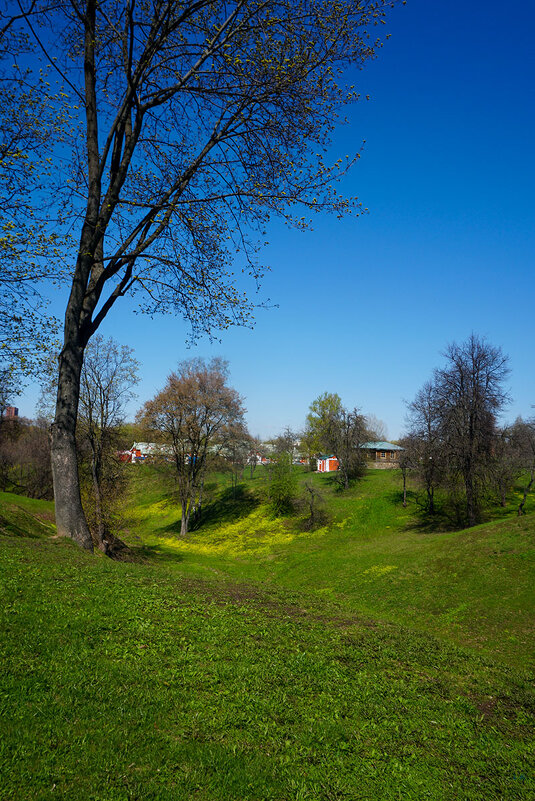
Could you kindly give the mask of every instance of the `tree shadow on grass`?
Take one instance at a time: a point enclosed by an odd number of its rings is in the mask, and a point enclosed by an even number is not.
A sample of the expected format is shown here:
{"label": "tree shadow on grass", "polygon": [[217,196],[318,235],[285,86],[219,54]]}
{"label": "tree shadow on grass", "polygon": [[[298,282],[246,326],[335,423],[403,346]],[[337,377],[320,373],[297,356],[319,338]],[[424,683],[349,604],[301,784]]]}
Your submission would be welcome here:
{"label": "tree shadow on grass", "polygon": [[434,512],[431,514],[421,501],[417,493],[413,493],[412,504],[413,517],[407,523],[407,528],[419,533],[426,534],[445,533],[457,531],[461,530],[467,527],[467,522],[461,510],[457,508],[450,508],[438,500]]}
{"label": "tree shadow on grass", "polygon": [[260,500],[257,495],[249,491],[246,485],[241,484],[234,488],[229,487],[222,491],[216,499],[206,504],[203,508],[201,518],[195,525],[191,526],[191,530],[198,530],[204,527],[236,522],[250,515],[260,504]]}
{"label": "tree shadow on grass", "polygon": [[140,545],[131,545],[129,546],[136,559],[133,561],[146,562],[173,563],[175,564],[184,560],[183,554],[161,546],[157,544],[154,545],[142,544]]}

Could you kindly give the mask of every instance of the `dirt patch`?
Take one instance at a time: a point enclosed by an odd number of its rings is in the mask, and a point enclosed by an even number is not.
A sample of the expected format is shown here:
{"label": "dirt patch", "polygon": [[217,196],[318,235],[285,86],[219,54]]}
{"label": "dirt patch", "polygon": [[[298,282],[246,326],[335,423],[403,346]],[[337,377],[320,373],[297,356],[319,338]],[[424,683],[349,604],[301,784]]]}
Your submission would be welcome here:
{"label": "dirt patch", "polygon": [[495,697],[490,697],[476,704],[476,707],[480,715],[484,721],[488,721],[493,717],[497,701]]}
{"label": "dirt patch", "polygon": [[330,615],[320,613],[272,596],[253,585],[239,584],[228,582],[215,583],[204,581],[200,579],[182,579],[180,583],[186,590],[209,598],[212,602],[223,605],[230,604],[260,608],[273,617],[280,617],[298,618],[313,623],[323,624],[330,627],[343,629],[355,626],[370,628],[377,628],[376,624],[371,621],[356,616],[336,614]]}

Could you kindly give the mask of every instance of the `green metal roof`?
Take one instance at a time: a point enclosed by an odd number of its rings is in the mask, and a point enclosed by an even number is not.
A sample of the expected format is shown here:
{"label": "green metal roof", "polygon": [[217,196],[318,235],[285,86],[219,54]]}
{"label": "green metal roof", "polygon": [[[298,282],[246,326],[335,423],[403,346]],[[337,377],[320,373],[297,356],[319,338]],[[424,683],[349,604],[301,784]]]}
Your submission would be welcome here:
{"label": "green metal roof", "polygon": [[405,450],[399,446],[389,442],[381,441],[377,441],[375,442],[368,442],[361,445],[360,447],[364,449],[377,450],[381,450],[400,451]]}

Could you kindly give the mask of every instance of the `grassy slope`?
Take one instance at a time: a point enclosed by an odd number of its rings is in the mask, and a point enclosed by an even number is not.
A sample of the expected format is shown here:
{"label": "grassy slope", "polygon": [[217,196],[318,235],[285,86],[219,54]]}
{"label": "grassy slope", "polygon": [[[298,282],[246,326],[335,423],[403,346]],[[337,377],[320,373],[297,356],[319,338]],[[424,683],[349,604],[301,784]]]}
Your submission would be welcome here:
{"label": "grassy slope", "polygon": [[[330,497],[335,524],[312,534],[298,533],[288,522],[268,520],[263,509],[247,496],[224,508],[213,496],[208,525],[184,542],[176,539],[177,510],[164,500],[149,470],[135,471],[127,537],[148,557],[145,564],[118,564],[82,553],[69,543],[50,538],[50,506],[8,496],[0,497],[2,527],[0,541],[0,655],[1,799],[163,799],[317,801],[336,799],[528,799],[535,795],[535,765],[531,737],[535,721],[535,699],[531,679],[503,662],[522,667],[529,646],[526,622],[532,599],[528,577],[534,528],[532,519],[496,522],[470,532],[426,534],[414,529],[413,510],[400,507],[395,476],[374,473],[349,496]],[[447,643],[444,638],[478,646],[482,654]],[[510,634],[501,642],[498,629],[502,619]]]}
{"label": "grassy slope", "polygon": [[34,500],[10,493],[0,492],[0,536],[31,537],[47,536],[55,533],[54,516],[54,506],[52,502]]}
{"label": "grassy slope", "polygon": [[[508,517],[466,531],[437,533],[423,530],[416,517],[414,501],[404,510],[400,501],[400,479],[398,471],[370,471],[365,479],[347,494],[334,494],[324,476],[313,477],[325,494],[334,521],[329,526],[312,533],[300,532],[292,522],[270,519],[265,508],[246,501],[236,503],[233,511],[226,508],[226,517],[209,509],[211,521],[184,541],[177,537],[179,513],[174,504],[164,499],[150,469],[139,466],[133,477],[133,504],[129,511],[130,530],[164,558],[181,557],[181,570],[208,575],[216,571],[235,580],[261,581],[335,600],[347,609],[386,621],[396,622],[475,648],[520,668],[534,666],[533,617],[535,606],[535,514],[518,519],[512,507],[506,510]],[[261,477],[248,485],[254,490],[262,483]]]}

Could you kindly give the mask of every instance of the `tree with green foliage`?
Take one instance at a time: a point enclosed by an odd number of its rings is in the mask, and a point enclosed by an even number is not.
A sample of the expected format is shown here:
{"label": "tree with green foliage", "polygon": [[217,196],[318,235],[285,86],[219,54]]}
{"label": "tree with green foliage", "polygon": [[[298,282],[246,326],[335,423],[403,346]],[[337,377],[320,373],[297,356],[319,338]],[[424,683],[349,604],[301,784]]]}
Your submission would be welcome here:
{"label": "tree with green foliage", "polygon": [[284,450],[274,454],[269,474],[269,498],[271,509],[276,516],[281,516],[292,512],[298,489],[298,476],[293,464],[291,455],[289,451]]}
{"label": "tree with green foliage", "polygon": [[306,422],[304,439],[310,452],[315,453],[323,452],[335,455],[339,464],[339,469],[335,476],[342,489],[348,489],[351,480],[361,476],[365,468],[364,456],[361,446],[368,438],[366,419],[357,408],[350,410],[345,408],[337,394],[324,393],[311,403]]}
{"label": "tree with green foliage", "polygon": [[34,0],[20,0],[21,21],[59,75],[71,103],[60,155],[68,179],[49,196],[54,198],[59,224],[79,237],[70,261],[71,289],[65,312],[63,347],[60,354],[57,405],[51,434],[57,530],[90,550],[93,545],[80,500],[75,439],[81,373],[86,346],[110,311],[123,296],[138,292],[144,312],[176,311],[191,323],[192,336],[237,324],[250,324],[253,306],[233,276],[235,260],[256,284],[263,272],[255,256],[273,214],[302,229],[308,226],[307,214],[325,209],[340,216],[360,209],[359,201],[340,197],[332,185],[361,154],[327,164],[325,157],[332,132],[344,106],[359,99],[358,89],[343,77],[373,58],[381,42],[375,34],[393,1],[307,0],[239,0],[231,5],[207,0],[158,0],[150,5],[123,0],[113,4],[82,0],[43,6],[33,18]]}
{"label": "tree with green foliage", "polygon": [[310,454],[316,454],[330,448],[327,443],[329,431],[329,423],[331,419],[335,418],[339,415],[342,408],[342,401],[338,394],[325,392],[313,401],[310,406],[307,416],[305,430],[303,436],[303,441]]}
{"label": "tree with green foliage", "polygon": [[46,303],[40,291],[40,284],[47,279],[58,280],[61,276],[60,245],[66,242],[47,221],[50,199],[40,189],[51,180],[50,154],[54,145],[62,136],[66,122],[65,109],[65,94],[59,90],[53,91],[48,81],[50,66],[33,71],[25,64],[34,48],[28,30],[21,27],[38,13],[35,0],[25,9],[5,0],[0,1],[0,366],[13,372],[20,387],[25,375],[36,373],[44,365],[48,349],[57,331],[57,321],[44,313]]}

